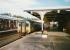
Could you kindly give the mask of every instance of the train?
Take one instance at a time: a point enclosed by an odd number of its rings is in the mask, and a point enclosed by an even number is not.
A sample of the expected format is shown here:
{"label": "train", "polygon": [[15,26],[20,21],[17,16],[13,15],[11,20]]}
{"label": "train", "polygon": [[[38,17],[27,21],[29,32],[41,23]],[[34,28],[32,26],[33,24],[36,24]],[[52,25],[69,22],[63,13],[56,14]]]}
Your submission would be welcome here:
{"label": "train", "polygon": [[22,35],[26,35],[34,32],[42,30],[41,29],[41,23],[36,22],[32,21],[26,21],[22,22],[19,22],[18,25],[18,33]]}
{"label": "train", "polygon": [[12,33],[18,33],[20,35],[25,35],[29,34],[33,32],[40,31],[41,29],[41,23],[39,23],[32,21],[26,21],[28,20],[24,21],[25,20],[20,21],[19,19],[19,21],[15,18],[17,17],[13,17],[6,15],[0,15],[0,35],[3,34],[9,33],[7,34]]}
{"label": "train", "polygon": [[2,34],[10,32],[12,33],[13,32],[17,32],[16,19],[15,17],[11,17],[7,15],[0,15],[0,34]]}

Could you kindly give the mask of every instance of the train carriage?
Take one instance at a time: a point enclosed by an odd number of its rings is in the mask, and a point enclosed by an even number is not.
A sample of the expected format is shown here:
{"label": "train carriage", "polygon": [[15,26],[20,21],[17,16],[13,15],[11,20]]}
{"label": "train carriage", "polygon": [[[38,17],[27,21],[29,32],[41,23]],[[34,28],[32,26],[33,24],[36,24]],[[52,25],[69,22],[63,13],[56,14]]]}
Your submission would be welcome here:
{"label": "train carriage", "polygon": [[7,15],[0,15],[0,34],[6,33],[10,32],[8,33],[12,32],[10,33],[14,32],[17,32],[16,19],[17,18],[9,16]]}

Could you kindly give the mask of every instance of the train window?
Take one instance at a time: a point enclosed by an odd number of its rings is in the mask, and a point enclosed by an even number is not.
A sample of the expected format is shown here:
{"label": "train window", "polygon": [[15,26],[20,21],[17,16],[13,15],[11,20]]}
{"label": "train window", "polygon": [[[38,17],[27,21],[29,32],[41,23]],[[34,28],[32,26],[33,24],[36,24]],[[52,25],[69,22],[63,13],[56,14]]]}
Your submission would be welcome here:
{"label": "train window", "polygon": [[0,31],[1,29],[1,25],[2,23],[0,18],[0,20]]}
{"label": "train window", "polygon": [[26,26],[30,26],[27,24],[26,22]]}
{"label": "train window", "polygon": [[4,29],[3,25],[4,27],[3,20],[4,19],[0,19],[0,30],[3,30]]}
{"label": "train window", "polygon": [[16,28],[16,21],[14,19],[13,27]]}
{"label": "train window", "polygon": [[19,23],[19,26],[21,26],[21,23]]}
{"label": "train window", "polygon": [[[13,29],[16,28],[16,22],[14,22],[14,20],[2,19],[0,19],[0,31],[5,30]],[[9,23],[9,21],[10,21],[10,22]]]}

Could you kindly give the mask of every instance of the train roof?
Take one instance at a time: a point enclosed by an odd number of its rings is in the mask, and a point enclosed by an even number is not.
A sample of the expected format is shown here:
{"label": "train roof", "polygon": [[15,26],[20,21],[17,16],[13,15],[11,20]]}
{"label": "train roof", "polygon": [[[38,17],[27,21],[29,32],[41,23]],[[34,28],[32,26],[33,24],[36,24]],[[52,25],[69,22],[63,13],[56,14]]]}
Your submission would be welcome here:
{"label": "train roof", "polygon": [[23,17],[29,20],[39,20],[39,18],[37,18],[37,17],[30,14],[26,12],[23,12],[24,16],[23,14]]}
{"label": "train roof", "polygon": [[35,20],[33,21],[37,20],[41,20],[35,16],[32,15],[26,12],[22,12],[24,13],[16,13],[12,15],[16,15],[20,17],[18,18],[22,18],[24,20],[33,20],[31,21]]}
{"label": "train roof", "polygon": [[[23,11],[22,13],[17,13],[19,12],[15,13],[17,12],[12,13],[14,12],[10,12],[11,15],[4,15],[5,13],[4,14],[0,14],[0,18],[5,19],[13,20],[17,20],[20,21],[20,20],[24,21],[29,20],[34,21],[41,20],[35,16],[32,15],[28,13]],[[19,16],[18,20],[17,17],[17,16]],[[15,15],[15,16],[14,17],[14,15]]]}
{"label": "train roof", "polygon": [[4,15],[0,15],[0,18],[3,19],[15,20],[17,20],[17,18],[10,16]]}

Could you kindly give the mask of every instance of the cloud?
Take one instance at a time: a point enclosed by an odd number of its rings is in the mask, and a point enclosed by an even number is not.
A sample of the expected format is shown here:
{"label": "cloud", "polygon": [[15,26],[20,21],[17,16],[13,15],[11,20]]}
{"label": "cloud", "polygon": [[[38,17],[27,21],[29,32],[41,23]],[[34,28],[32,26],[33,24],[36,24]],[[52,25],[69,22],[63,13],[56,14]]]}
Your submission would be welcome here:
{"label": "cloud", "polygon": [[37,0],[0,0],[0,8],[4,7],[5,8],[23,8],[23,9],[31,7],[33,7],[31,6],[37,4]]}
{"label": "cloud", "polygon": [[32,6],[37,4],[37,0],[0,0],[0,13],[5,12],[9,12],[13,11],[14,13],[15,10],[19,12],[20,11],[24,9],[31,8],[32,8]]}

